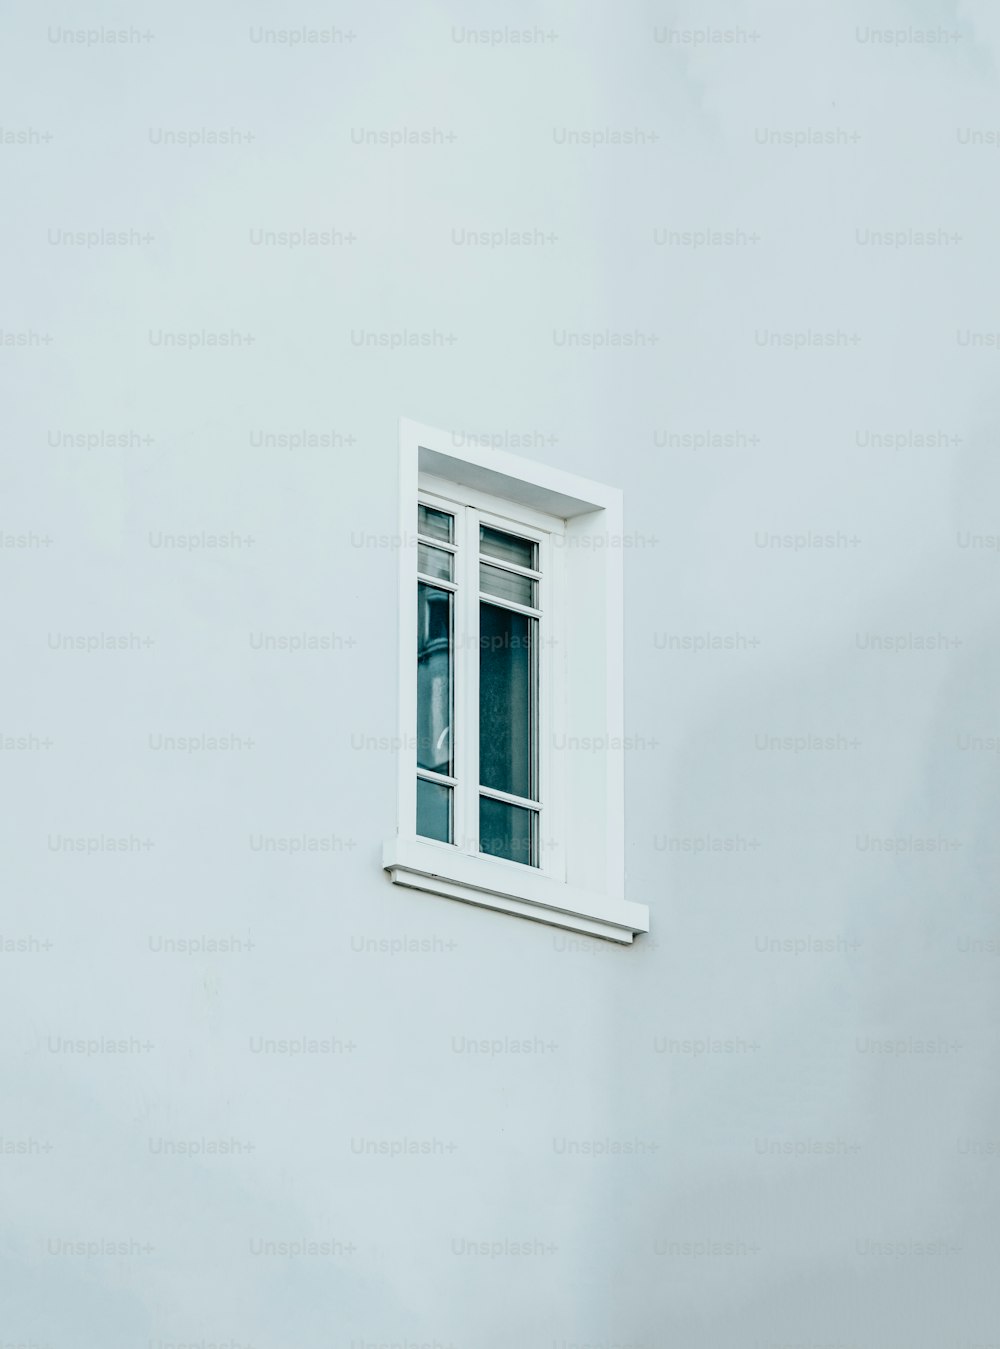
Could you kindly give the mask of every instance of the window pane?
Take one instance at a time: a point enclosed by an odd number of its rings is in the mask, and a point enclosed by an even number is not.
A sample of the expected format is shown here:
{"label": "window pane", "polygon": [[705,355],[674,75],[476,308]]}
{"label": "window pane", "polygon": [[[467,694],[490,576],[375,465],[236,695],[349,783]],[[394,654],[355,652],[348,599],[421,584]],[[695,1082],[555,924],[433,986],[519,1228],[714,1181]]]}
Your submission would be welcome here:
{"label": "window pane", "polygon": [[418,582],[417,647],[417,766],[452,776],[453,738],[451,733],[453,700],[452,595],[426,582]]}
{"label": "window pane", "polygon": [[537,799],[535,762],[537,734],[535,725],[537,662],[536,619],[484,602],[480,606],[480,785],[529,799]]}
{"label": "window pane", "polygon": [[512,563],[530,569],[537,569],[537,543],[523,539],[481,524],[480,531],[480,551],[485,556]]}
{"label": "window pane", "polygon": [[418,546],[418,571],[422,573],[438,579],[452,580],[453,555],[445,551],[421,542]]}
{"label": "window pane", "polygon": [[515,806],[486,797],[480,797],[480,851],[491,856],[501,857],[528,865],[537,866],[537,812],[521,807]]}
{"label": "window pane", "polygon": [[417,777],[417,823],[416,832],[420,836],[448,843],[452,841],[451,807],[452,801],[452,791],[450,787]]}
{"label": "window pane", "polygon": [[422,505],[418,505],[418,533],[425,536],[445,542],[453,542],[453,518],[450,514]]}
{"label": "window pane", "polygon": [[537,582],[533,579],[486,564],[480,563],[480,590],[497,597],[532,607],[536,606]]}

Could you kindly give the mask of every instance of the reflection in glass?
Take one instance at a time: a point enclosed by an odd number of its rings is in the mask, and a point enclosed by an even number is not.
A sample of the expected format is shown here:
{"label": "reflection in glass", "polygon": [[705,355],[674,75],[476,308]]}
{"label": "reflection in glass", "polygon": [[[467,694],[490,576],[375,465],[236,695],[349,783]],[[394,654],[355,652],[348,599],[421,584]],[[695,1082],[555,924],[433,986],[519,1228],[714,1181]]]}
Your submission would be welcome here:
{"label": "reflection in glass", "polygon": [[537,620],[486,602],[480,602],[480,785],[533,800],[537,799],[536,776],[536,738]]}
{"label": "reflection in glass", "polygon": [[536,592],[537,582],[531,578],[480,562],[480,591],[530,607],[536,607]]}
{"label": "reflection in glass", "polygon": [[417,821],[416,832],[420,836],[448,843],[452,841],[452,823],[451,819],[452,787],[417,777]]}
{"label": "reflection in glass", "polygon": [[444,542],[452,542],[453,517],[448,513],[419,504],[418,509],[418,534]]}
{"label": "reflection in glass", "polygon": [[419,541],[418,546],[418,572],[437,579],[452,580],[453,554]]}
{"label": "reflection in glass", "polygon": [[451,734],[453,701],[452,594],[426,582],[418,582],[417,646],[417,766],[451,776],[453,763],[453,739]]}
{"label": "reflection in glass", "polygon": [[482,853],[537,867],[537,812],[483,796],[480,799],[480,849]]}
{"label": "reflection in glass", "polygon": [[484,556],[534,570],[537,566],[537,544],[533,541],[522,539],[482,524],[480,530],[480,552]]}

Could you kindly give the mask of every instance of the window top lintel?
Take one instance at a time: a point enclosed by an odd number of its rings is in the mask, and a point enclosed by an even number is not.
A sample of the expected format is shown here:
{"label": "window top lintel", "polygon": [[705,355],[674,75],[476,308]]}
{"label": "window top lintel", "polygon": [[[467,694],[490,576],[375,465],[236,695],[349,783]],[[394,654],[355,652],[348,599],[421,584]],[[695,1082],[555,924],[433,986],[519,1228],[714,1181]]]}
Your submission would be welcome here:
{"label": "window top lintel", "polygon": [[503,451],[464,443],[455,445],[456,437],[402,418],[400,425],[401,437],[417,447],[417,471],[564,519],[603,510],[621,510],[622,494],[619,489]]}

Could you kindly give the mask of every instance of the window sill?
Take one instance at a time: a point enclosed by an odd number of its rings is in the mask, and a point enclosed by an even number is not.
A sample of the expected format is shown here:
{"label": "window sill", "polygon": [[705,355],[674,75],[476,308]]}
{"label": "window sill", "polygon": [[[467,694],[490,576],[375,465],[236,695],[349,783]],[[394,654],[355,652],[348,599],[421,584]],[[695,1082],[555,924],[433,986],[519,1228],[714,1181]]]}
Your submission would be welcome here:
{"label": "window sill", "polygon": [[386,841],[383,848],[383,868],[388,871],[393,883],[469,903],[506,912],[570,930],[629,944],[635,935],[650,930],[647,906],[566,885],[531,869],[485,857],[472,857],[449,846],[418,839],[394,838]]}

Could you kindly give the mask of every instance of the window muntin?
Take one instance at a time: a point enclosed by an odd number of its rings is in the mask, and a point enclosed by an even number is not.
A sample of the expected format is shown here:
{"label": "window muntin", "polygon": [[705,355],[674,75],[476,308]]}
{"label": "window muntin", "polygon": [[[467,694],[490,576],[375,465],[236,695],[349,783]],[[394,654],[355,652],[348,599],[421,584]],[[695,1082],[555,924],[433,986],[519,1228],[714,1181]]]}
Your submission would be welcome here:
{"label": "window muntin", "polygon": [[[417,834],[478,853],[537,868],[540,861],[543,774],[540,750],[543,718],[541,641],[544,531],[515,523],[504,530],[480,507],[452,502],[453,515],[429,493],[422,493],[418,509],[418,735]],[[430,641],[427,605],[443,603],[449,597],[450,644],[443,642],[444,617],[437,618],[437,643]],[[443,708],[448,704],[452,712],[446,728]]]}

